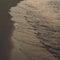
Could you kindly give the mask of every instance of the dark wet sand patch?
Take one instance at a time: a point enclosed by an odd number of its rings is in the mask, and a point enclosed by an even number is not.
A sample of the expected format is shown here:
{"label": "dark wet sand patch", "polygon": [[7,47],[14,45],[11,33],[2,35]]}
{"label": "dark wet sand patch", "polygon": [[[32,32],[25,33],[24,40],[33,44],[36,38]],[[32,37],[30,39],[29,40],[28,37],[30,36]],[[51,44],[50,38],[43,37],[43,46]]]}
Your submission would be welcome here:
{"label": "dark wet sand patch", "polygon": [[13,44],[11,40],[11,37],[13,32],[15,28],[13,24],[14,24],[14,21],[11,20],[12,16],[8,13],[10,8],[17,5],[18,1],[19,2],[23,0],[0,0],[0,60],[11,60],[11,52],[13,48]]}

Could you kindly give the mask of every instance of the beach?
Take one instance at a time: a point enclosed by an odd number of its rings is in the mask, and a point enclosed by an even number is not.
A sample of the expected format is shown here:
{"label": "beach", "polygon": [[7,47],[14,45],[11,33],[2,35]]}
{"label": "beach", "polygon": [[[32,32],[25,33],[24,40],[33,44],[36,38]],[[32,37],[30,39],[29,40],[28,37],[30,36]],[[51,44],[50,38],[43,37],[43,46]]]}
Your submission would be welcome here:
{"label": "beach", "polygon": [[1,15],[0,22],[0,28],[1,26],[0,33],[0,59],[3,60],[60,60],[60,40],[59,42],[60,38],[60,7],[59,7],[60,5],[59,0],[55,1],[57,0],[43,0],[45,1],[41,0],[17,0],[13,1],[15,0],[10,1],[12,0],[4,1],[2,0],[1,3],[1,5],[0,5],[2,8],[0,10],[1,10],[0,17]]}

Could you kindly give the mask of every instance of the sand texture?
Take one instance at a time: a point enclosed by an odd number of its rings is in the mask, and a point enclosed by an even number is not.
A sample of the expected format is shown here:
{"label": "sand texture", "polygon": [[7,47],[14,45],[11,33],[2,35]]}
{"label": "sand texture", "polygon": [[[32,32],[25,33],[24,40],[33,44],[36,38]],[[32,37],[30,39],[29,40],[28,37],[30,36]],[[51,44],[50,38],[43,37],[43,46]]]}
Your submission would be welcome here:
{"label": "sand texture", "polygon": [[[13,33],[9,35],[11,37],[9,38],[11,42],[10,44],[11,45],[5,44],[9,46],[5,48],[7,48],[12,45],[12,48],[8,48],[11,49],[10,54],[11,60],[60,60],[60,1],[58,0],[43,0],[45,1],[41,0],[24,0],[22,1],[16,1],[15,5],[14,3],[10,3],[9,1],[9,4],[13,4],[8,8],[8,11],[7,16],[5,15],[7,18],[8,14],[10,16],[9,19],[10,19],[9,24],[5,25],[7,26],[10,25],[8,29],[9,29],[8,32]],[[8,17],[7,20],[5,17],[5,20],[9,21],[8,20]],[[12,32],[9,31],[13,30],[12,31]],[[14,2],[13,0],[11,1]],[[7,13],[3,13],[5,14]],[[8,36],[8,34],[6,35]],[[7,53],[6,55],[8,55]],[[6,60],[8,60],[7,58]],[[7,27],[6,28],[7,30]],[[9,50],[8,51],[9,53]]]}

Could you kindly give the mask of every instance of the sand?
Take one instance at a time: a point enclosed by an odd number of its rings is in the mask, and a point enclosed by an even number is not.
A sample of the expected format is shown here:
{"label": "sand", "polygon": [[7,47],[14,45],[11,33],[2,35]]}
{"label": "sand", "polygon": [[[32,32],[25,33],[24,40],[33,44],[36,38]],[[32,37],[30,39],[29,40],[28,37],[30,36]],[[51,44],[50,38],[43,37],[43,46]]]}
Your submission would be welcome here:
{"label": "sand", "polygon": [[[7,11],[2,10],[4,11],[1,10],[5,8],[3,8],[0,10],[4,13],[2,14],[1,12],[2,17],[1,15],[2,18],[0,19],[3,20],[2,23],[3,23],[4,19],[5,19],[4,26],[3,25],[3,24],[1,24],[3,27],[1,30],[4,29],[1,33],[3,35],[0,35],[6,37],[3,40],[3,37],[1,39],[4,41],[9,41],[5,43],[1,42],[4,43],[1,45],[1,49],[4,44],[3,49],[5,49],[5,51],[3,50],[2,52],[4,52],[4,55],[1,56],[5,58],[3,59],[1,57],[1,60],[58,60],[60,59],[60,40],[59,42],[60,38],[60,16],[59,18],[60,14],[60,8],[59,10],[60,6],[59,8],[60,3],[59,3],[60,1],[58,0],[57,1],[55,0],[31,0],[15,1],[15,4],[13,0],[12,1],[8,3],[7,1],[7,5],[5,2],[2,2],[6,4],[1,4],[2,6],[5,5],[5,7],[8,9],[4,9]],[[4,35],[2,33],[3,31]],[[6,34],[5,32],[6,29]],[[1,55],[3,53],[0,54]],[[8,23],[5,23],[6,22]],[[5,47],[6,46],[8,47]]]}

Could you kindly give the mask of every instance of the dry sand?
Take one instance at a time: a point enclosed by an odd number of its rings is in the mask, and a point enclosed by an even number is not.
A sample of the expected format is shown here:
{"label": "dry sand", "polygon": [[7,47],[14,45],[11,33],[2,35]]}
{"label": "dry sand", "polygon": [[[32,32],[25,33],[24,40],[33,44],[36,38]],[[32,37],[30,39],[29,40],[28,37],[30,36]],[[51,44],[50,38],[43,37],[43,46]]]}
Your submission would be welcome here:
{"label": "dry sand", "polygon": [[54,10],[53,5],[54,7],[53,3],[54,3],[53,1],[51,5],[50,1],[52,0],[43,0],[45,1],[39,0],[25,0],[17,4],[17,6],[13,7],[10,9],[10,13],[12,17],[12,20],[15,21],[15,25],[14,23],[15,29],[13,33],[12,40],[15,46],[14,50],[12,51],[14,51],[13,56],[14,56],[14,60],[59,60],[60,53],[59,49],[60,51],[60,40],[59,42],[60,36],[60,20],[58,20],[60,15],[60,12],[59,11],[57,12],[54,11],[53,8]]}
{"label": "dry sand", "polygon": [[[11,37],[10,35],[9,42],[11,39],[11,42],[8,47],[10,46],[10,48],[12,44],[13,47],[12,48],[4,49],[9,51],[8,52],[10,51],[8,49],[11,49],[10,53],[11,55],[11,60],[59,60],[60,58],[60,40],[59,42],[60,38],[60,8],[59,10],[60,3],[59,3],[60,1],[59,0],[55,1],[57,0],[43,0],[45,1],[41,0],[25,0],[21,1],[16,1],[16,3],[12,4],[14,3],[8,3],[13,5],[9,5],[11,6],[9,7],[7,13],[8,11],[7,17],[9,14],[10,18],[9,19],[15,23],[13,24],[10,23],[11,25],[12,26],[8,29],[11,29],[7,31],[13,34],[12,35]],[[8,59],[4,58],[6,59],[4,60],[10,60]],[[11,32],[9,31],[14,30]],[[5,19],[8,20],[8,19],[9,18]],[[12,28],[13,25],[13,30]],[[6,14],[5,12],[4,14]],[[8,23],[7,25],[9,25]],[[8,45],[7,43],[6,45]],[[6,55],[8,55],[7,53]]]}

